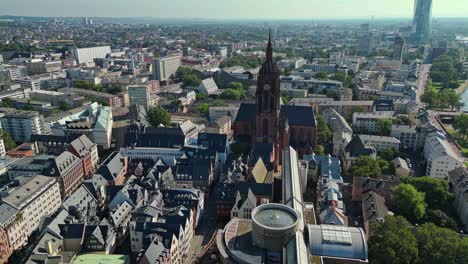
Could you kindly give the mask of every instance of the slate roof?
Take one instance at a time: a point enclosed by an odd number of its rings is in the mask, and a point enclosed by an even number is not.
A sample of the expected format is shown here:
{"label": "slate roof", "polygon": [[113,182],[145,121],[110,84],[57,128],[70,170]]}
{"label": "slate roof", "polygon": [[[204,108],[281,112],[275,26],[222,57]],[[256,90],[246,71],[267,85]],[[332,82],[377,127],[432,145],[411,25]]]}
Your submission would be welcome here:
{"label": "slate roof", "polygon": [[15,217],[18,211],[17,209],[7,203],[0,203],[0,226],[5,225],[12,219]]}
{"label": "slate roof", "polygon": [[241,182],[236,183],[218,183],[215,187],[213,191],[213,200],[218,201],[223,201],[235,203],[236,193],[238,190],[242,193],[247,193],[250,188],[254,195],[259,196],[272,196],[272,184],[259,183]]}
{"label": "slate roof", "polygon": [[172,135],[170,134],[139,134],[136,139],[133,139],[127,135],[127,146],[136,146],[158,148],[172,148],[184,146],[185,142],[185,135],[181,134]]}
{"label": "slate roof", "polygon": [[388,209],[385,203],[385,198],[377,193],[371,190],[370,190],[363,193],[362,198],[362,203],[363,217],[365,221],[379,222],[384,220],[384,219],[388,214]]}
{"label": "slate roof", "polygon": [[[316,123],[315,114],[312,107],[305,106],[285,105],[281,105],[281,116],[282,120],[288,120],[288,124],[291,126],[296,126],[315,127]],[[248,122],[255,123],[256,113],[256,104],[250,103],[241,103],[236,119],[236,122]]]}
{"label": "slate roof", "polygon": [[164,247],[163,243],[158,240],[159,239],[154,239],[152,243],[149,245],[144,254],[141,261],[137,262],[140,263],[154,263],[164,255],[169,254],[169,250]]}
{"label": "slate roof", "polygon": [[80,159],[69,151],[66,151],[59,155],[54,158],[53,159],[54,163],[54,167],[55,173],[51,173],[51,176],[61,176],[71,168],[77,166],[77,164],[81,165],[81,159]]}
{"label": "slate roof", "polygon": [[365,145],[360,137],[356,135],[353,135],[353,137],[349,144],[346,147],[346,151],[349,152],[351,157],[358,157],[364,155],[371,155],[376,153],[376,152],[375,148],[365,146]]}
{"label": "slate roof", "polygon": [[252,103],[242,103],[239,108],[235,121],[238,122],[255,122],[256,104]]}
{"label": "slate roof", "polygon": [[200,200],[200,198],[198,194],[195,190],[187,189],[165,189],[167,190],[163,190],[164,204],[169,207],[183,205],[189,208],[194,208],[198,207]]}
{"label": "slate roof", "polygon": [[114,180],[119,175],[125,164],[123,160],[125,158],[118,152],[113,152],[101,165],[97,172],[98,174],[102,175],[105,179],[109,181]]}
{"label": "slate roof", "polygon": [[60,231],[60,235],[65,239],[75,239],[82,238],[85,230],[85,224],[80,224],[82,223],[78,224],[60,224],[59,227]]}
{"label": "slate roof", "polygon": [[226,153],[227,151],[227,143],[228,145],[227,135],[223,134],[205,133],[199,133],[198,138],[198,145],[200,145],[208,149],[215,150],[219,153]]}

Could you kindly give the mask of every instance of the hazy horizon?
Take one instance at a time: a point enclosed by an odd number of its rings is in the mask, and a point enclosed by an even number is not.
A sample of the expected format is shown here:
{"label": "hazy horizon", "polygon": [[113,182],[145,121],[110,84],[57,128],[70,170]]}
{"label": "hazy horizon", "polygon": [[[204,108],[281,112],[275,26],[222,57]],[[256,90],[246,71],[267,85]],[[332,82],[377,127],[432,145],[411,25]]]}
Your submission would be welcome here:
{"label": "hazy horizon", "polygon": [[[171,19],[204,19],[229,20],[244,19],[255,20],[259,19],[282,20],[308,20],[313,19],[322,20],[345,19],[390,19],[394,18],[401,19],[409,19],[413,17],[414,0],[408,0],[313,0],[252,0],[223,1],[213,0],[160,0],[156,2],[152,0],[81,0],[77,1],[65,0],[0,0],[1,11],[0,15],[48,17],[98,17],[121,18],[148,18]],[[468,1],[448,0],[441,1],[433,0],[433,18],[468,18]]]}

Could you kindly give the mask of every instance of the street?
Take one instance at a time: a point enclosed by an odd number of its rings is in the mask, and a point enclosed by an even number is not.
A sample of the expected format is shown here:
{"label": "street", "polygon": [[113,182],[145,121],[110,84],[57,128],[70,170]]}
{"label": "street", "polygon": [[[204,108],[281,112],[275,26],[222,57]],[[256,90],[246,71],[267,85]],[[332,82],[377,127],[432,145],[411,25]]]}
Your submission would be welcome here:
{"label": "street", "polygon": [[421,103],[421,97],[424,93],[427,85],[428,80],[429,72],[431,65],[429,64],[423,64],[422,67],[418,81],[418,88],[416,97],[416,101],[417,103]]}

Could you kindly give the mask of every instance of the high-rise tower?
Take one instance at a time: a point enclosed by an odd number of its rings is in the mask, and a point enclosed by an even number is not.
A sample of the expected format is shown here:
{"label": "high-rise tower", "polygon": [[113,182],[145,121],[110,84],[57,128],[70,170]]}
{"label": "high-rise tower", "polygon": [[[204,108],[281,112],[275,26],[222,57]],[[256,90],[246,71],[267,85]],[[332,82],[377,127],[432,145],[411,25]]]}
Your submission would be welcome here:
{"label": "high-rise tower", "polygon": [[414,10],[413,27],[413,31],[415,34],[415,41],[419,44],[424,44],[429,42],[431,38],[432,29],[431,25],[432,9],[432,0],[415,0]]}

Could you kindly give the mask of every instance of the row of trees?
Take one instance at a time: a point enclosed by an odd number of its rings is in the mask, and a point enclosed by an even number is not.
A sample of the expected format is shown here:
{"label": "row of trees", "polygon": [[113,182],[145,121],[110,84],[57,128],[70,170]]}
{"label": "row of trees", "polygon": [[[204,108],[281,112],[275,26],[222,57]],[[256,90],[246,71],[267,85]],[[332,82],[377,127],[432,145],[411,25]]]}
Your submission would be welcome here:
{"label": "row of trees", "polygon": [[318,139],[318,141],[319,144],[327,143],[331,138],[333,134],[325,119],[322,115],[318,115],[317,118]]}
{"label": "row of trees", "polygon": [[123,86],[115,84],[109,84],[105,85],[97,84],[93,84],[86,80],[78,80],[73,83],[73,86],[77,88],[91,90],[99,92],[104,92],[112,94],[118,94],[125,91],[125,89]]}
{"label": "row of trees", "polygon": [[457,49],[454,49],[446,55],[441,56],[433,60],[430,74],[431,78],[434,82],[441,83],[443,88],[458,88],[460,79],[466,79],[466,73],[463,64],[460,60],[461,56],[461,50]]}
{"label": "row of trees", "polygon": [[360,156],[353,164],[348,170],[348,174],[353,177],[363,177],[378,178],[385,174],[386,175],[394,174],[395,170],[393,163],[378,156],[375,160],[369,156]]}
{"label": "row of trees", "polygon": [[421,99],[428,104],[428,107],[432,109],[445,109],[449,108],[453,110],[459,110],[463,105],[461,97],[455,90],[449,89],[443,89],[439,90],[433,85],[432,81],[429,81],[429,84],[425,92],[422,96]]}
{"label": "row of trees", "polygon": [[413,263],[417,264],[436,263],[454,264],[463,263],[468,263],[468,238],[462,238],[454,231],[444,228],[439,227],[431,223],[426,223],[415,229],[403,216],[386,216],[384,223],[375,224],[371,235],[368,242],[369,248],[369,258],[372,262],[385,264],[396,263]]}
{"label": "row of trees", "polygon": [[247,69],[259,67],[262,63],[262,59],[258,57],[249,57],[240,55],[236,55],[228,59],[223,60],[220,64],[220,68],[223,68],[235,66],[241,66]]}

